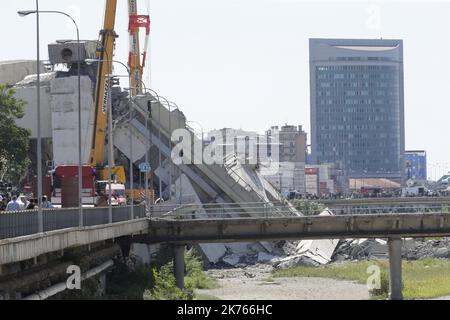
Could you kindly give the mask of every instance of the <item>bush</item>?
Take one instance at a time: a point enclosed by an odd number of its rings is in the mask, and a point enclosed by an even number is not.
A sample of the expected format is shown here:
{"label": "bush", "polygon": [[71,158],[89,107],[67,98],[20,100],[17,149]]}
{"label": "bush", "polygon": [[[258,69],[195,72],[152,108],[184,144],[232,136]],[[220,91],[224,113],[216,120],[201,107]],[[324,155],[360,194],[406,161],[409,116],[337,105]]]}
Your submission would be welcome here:
{"label": "bush", "polygon": [[153,288],[144,292],[144,300],[192,300],[196,298],[194,291],[197,289],[212,289],[217,287],[216,281],[207,277],[203,270],[203,263],[200,258],[197,257],[194,250],[188,250],[185,256],[186,267],[185,290],[180,290],[176,285],[176,280],[174,274],[174,270],[173,261],[163,266],[159,270],[156,267],[152,268]]}
{"label": "bush", "polygon": [[196,255],[194,250],[188,250],[185,257],[187,274],[185,280],[185,286],[192,291],[196,289],[212,289],[217,288],[218,284],[215,280],[208,277],[203,270],[203,263],[201,259]]}
{"label": "bush", "polygon": [[325,209],[325,206],[319,203],[310,201],[300,200],[296,200],[292,201],[292,203],[295,208],[306,216],[313,216],[321,214]]}
{"label": "bush", "polygon": [[152,275],[154,284],[152,289],[145,291],[144,296],[144,300],[192,300],[193,292],[189,292],[180,290],[176,285],[176,281],[174,275],[173,263],[169,263],[158,270],[155,268],[152,269]]}

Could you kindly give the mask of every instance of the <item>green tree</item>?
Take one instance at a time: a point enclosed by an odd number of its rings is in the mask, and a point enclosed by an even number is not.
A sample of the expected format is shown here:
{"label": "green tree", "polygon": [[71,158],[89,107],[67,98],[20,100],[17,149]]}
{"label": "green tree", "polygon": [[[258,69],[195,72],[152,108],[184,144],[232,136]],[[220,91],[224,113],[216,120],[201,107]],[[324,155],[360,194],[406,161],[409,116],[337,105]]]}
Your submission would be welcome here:
{"label": "green tree", "polygon": [[0,180],[7,180],[15,183],[19,183],[23,176],[27,171],[30,161],[28,155],[31,132],[16,125],[15,120],[23,118],[25,102],[15,97],[15,90],[6,85],[0,85]]}
{"label": "green tree", "polygon": [[307,200],[295,200],[291,202],[295,208],[306,216],[315,216],[320,214],[327,208],[322,204],[320,203]]}

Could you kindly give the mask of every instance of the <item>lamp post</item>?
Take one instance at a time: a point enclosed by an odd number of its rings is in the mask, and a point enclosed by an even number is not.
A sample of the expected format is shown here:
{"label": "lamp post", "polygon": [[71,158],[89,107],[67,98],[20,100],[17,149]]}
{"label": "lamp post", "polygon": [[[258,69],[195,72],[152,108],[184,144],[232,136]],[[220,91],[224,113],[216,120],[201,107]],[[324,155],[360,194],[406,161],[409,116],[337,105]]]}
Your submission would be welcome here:
{"label": "lamp post", "polygon": [[[169,101],[165,98],[160,96],[159,98],[165,102],[165,104],[169,109],[169,140],[170,158],[172,162],[173,166],[174,165],[171,156],[172,158],[172,150],[173,152],[172,143],[172,111],[179,110],[179,106],[174,103]],[[173,180],[173,173],[172,166],[171,167],[169,179],[170,191],[169,200],[172,200],[172,189],[171,191]],[[176,183],[175,185],[175,193],[176,191]],[[180,189],[180,195],[181,193],[181,187]]]}
{"label": "lamp post", "polygon": [[42,149],[41,126],[41,120],[40,116],[41,112],[40,97],[40,31],[39,8],[39,2],[40,1],[36,0],[36,11],[24,11],[18,12],[19,16],[24,17],[32,13],[36,13],[37,37],[36,35],[37,51],[36,63],[37,65],[37,182],[38,204],[38,227],[39,233],[43,233],[43,225],[42,190]]}
{"label": "lamp post", "polygon": [[[158,138],[160,142],[161,143],[162,143],[161,136],[161,108],[162,102],[161,104],[161,99],[158,94],[154,91],[150,89],[149,90],[150,92],[155,95],[160,105],[158,109]],[[158,166],[161,170],[162,166],[162,155],[161,148],[158,148]],[[158,176],[159,188],[159,195],[160,199],[163,199],[162,194],[162,182],[161,175]],[[169,122],[171,117],[170,113],[170,109],[169,112]],[[169,140],[169,144],[171,143]],[[169,139],[170,141],[170,136]]]}
{"label": "lamp post", "polygon": [[[153,137],[148,127],[149,121],[149,115],[151,115],[151,108],[150,106],[144,117],[145,119],[145,127],[149,133],[150,136],[149,139],[146,139],[146,147],[147,149],[145,155],[145,164],[147,165],[149,162],[149,158],[148,153],[151,146],[149,146],[149,142],[151,138],[153,146]],[[149,92],[155,95],[157,101],[150,101],[151,104],[157,102],[161,103],[158,94],[154,91],[146,87],[144,82],[141,80],[140,82],[144,89],[145,93]],[[146,211],[148,214],[148,205],[149,201],[148,196],[148,172],[145,172],[146,176],[145,183],[145,197]],[[133,145],[132,136],[132,131],[131,126],[132,118],[130,112],[130,144]],[[135,89],[131,87],[131,78],[130,79],[130,92]],[[130,103],[134,103],[131,98],[130,99]],[[123,65],[123,63],[116,61]],[[129,165],[132,167],[132,163]],[[140,177],[140,179],[142,175],[142,171]],[[129,76],[131,77],[131,72]]]}
{"label": "lamp post", "polygon": [[[179,166],[178,171],[180,175],[180,202],[179,200],[181,206],[183,202],[182,188],[183,176],[183,174],[181,168]],[[180,129],[181,127],[180,121],[181,119],[181,113],[178,117],[177,129]],[[175,106],[178,110],[180,110],[177,104],[174,103],[169,101],[169,105]]]}
{"label": "lamp post", "polygon": [[[132,130],[131,123],[133,119],[133,115],[132,98],[130,92],[130,114],[129,118],[130,124],[129,123],[130,146],[130,178],[131,200],[131,211],[130,213],[132,221],[134,218],[134,192],[133,194],[134,186],[134,171],[133,167],[134,163],[133,154],[133,147]],[[109,99],[110,104],[109,117],[109,142],[110,146],[109,151],[109,188],[109,209],[111,215],[112,209],[112,186],[111,188],[112,172],[113,143],[112,134],[112,105],[111,86],[110,82],[109,89]],[[128,74],[129,85],[131,88],[131,72],[128,66],[120,61],[116,60],[111,60],[111,62],[120,64],[127,70]],[[87,59],[86,62],[109,62],[109,56],[107,60],[95,59]],[[110,75],[112,76],[112,72],[113,71],[109,70]],[[108,80],[111,81],[111,79]]]}
{"label": "lamp post", "polygon": [[197,124],[201,129],[202,143],[202,147],[203,149],[204,141],[204,130],[203,126],[198,122],[196,121],[186,121],[186,123],[191,124],[189,123],[193,124],[191,123]]}
{"label": "lamp post", "polygon": [[83,181],[82,166],[82,152],[81,147],[82,143],[81,122],[81,69],[80,34],[78,25],[73,17],[66,13],[61,11],[39,11],[39,5],[38,0],[36,0],[36,10],[32,10],[18,11],[19,16],[24,17],[32,14],[36,14],[37,20],[37,79],[37,111],[38,115],[37,118],[38,124],[37,128],[38,132],[38,150],[37,154],[38,162],[38,195],[39,217],[40,223],[39,229],[41,233],[43,231],[42,212],[42,153],[41,124],[40,115],[41,111],[40,104],[40,50],[39,42],[40,42],[39,16],[41,13],[50,14],[57,14],[62,15],[70,19],[73,23],[76,29],[77,37],[77,47],[78,61],[77,66],[78,70],[77,74],[78,78],[78,191],[79,213],[79,227],[83,227],[83,202],[82,185]]}

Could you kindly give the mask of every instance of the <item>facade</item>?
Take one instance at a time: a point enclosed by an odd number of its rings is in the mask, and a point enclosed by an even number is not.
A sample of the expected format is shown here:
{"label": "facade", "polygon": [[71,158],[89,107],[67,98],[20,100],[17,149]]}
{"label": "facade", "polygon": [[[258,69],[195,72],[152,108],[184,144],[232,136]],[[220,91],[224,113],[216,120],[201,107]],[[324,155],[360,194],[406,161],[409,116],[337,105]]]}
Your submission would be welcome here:
{"label": "facade", "polygon": [[406,179],[410,180],[427,181],[427,155],[426,151],[405,151],[406,175]]}
{"label": "facade", "polygon": [[306,194],[305,177],[305,163],[283,162],[278,163],[279,169],[275,174],[263,175],[265,179],[271,183],[280,193],[284,193],[288,192],[295,191],[302,195]]}
{"label": "facade", "polygon": [[310,39],[311,117],[312,139],[312,160],[314,164],[336,163],[343,167],[350,178],[381,178],[404,179],[404,152],[405,146],[404,111],[403,44],[402,40]]}
{"label": "facade", "polygon": [[[285,162],[306,163],[307,149],[307,133],[303,131],[303,127],[299,126],[287,125],[281,127],[274,126],[266,133],[269,139],[276,134],[279,141],[279,152],[280,162]],[[271,145],[269,149],[275,146]]]}
{"label": "facade", "polygon": [[306,194],[309,195],[314,196],[318,196],[319,194],[319,169],[317,168],[306,168],[305,171],[305,186]]}
{"label": "facade", "polygon": [[206,138],[206,145],[214,141],[216,143],[215,150],[215,154],[217,155],[221,154],[224,158],[232,154],[236,154],[243,163],[252,164],[256,164],[260,161],[267,161],[267,150],[264,149],[267,145],[266,139],[264,135],[259,135],[257,132],[247,131],[240,129],[225,128],[218,130],[213,130],[207,133]]}
{"label": "facade", "polygon": [[334,164],[324,164],[320,165],[306,165],[305,169],[306,181],[306,193],[310,195],[314,195],[318,196],[325,197],[331,194],[346,194],[349,190],[348,181],[344,175],[344,171]]}

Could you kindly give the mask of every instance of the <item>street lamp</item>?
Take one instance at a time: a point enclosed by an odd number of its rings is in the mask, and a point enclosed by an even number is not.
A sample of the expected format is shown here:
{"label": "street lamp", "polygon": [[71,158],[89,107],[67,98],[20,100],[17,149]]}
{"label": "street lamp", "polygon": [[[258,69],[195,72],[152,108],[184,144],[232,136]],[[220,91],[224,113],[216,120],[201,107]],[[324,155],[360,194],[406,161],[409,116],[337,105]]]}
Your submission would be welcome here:
{"label": "street lamp", "polygon": [[[145,127],[149,133],[149,139],[146,139],[146,146],[147,150],[145,154],[145,164],[147,165],[149,162],[149,157],[148,153],[150,148],[149,143],[150,138],[153,145],[153,137],[150,129],[149,131],[148,126],[149,114],[151,110],[147,110],[145,114]],[[147,88],[144,82],[141,79],[140,82],[144,89],[145,93],[149,93],[154,94],[157,100],[155,101],[150,101],[152,104],[156,102],[160,102],[158,94],[152,90]],[[148,205],[149,201],[148,196],[148,176],[147,174],[145,181],[145,195],[146,211],[148,214]],[[122,63],[118,61],[112,61],[117,62],[121,64],[126,67],[129,73],[130,77],[130,103],[134,103],[131,98],[131,94],[132,90],[137,89],[131,87],[131,74],[129,69]],[[132,129],[131,124],[132,120],[131,111],[130,112],[130,145],[134,144],[133,143],[132,138]],[[130,163],[130,167],[132,167],[134,163]],[[161,158],[161,149],[160,152],[160,160]]]}
{"label": "street lamp", "polygon": [[204,140],[204,129],[203,127],[199,122],[195,121],[186,121],[186,123],[190,124],[194,124],[198,125],[201,129],[202,142],[202,146],[203,148]]}
{"label": "street lamp", "polygon": [[[172,150],[173,152],[172,143],[172,111],[179,110],[180,110],[177,104],[174,103],[169,101],[165,98],[161,96],[159,97],[162,101],[163,99],[163,104],[167,106],[169,109],[169,140],[170,156],[169,156],[172,162],[172,164],[170,172],[169,181],[170,189],[169,200],[172,200],[172,190],[171,190],[173,178],[173,168],[174,164],[172,160]],[[181,190],[182,192],[181,186],[181,182],[180,185],[180,198],[181,196]],[[176,183],[175,185],[175,194],[176,192]],[[179,123],[178,126],[179,128]],[[181,198],[180,201],[181,203]]]}
{"label": "street lamp", "polygon": [[[130,113],[129,117],[130,125],[129,123],[130,146],[130,178],[131,200],[131,220],[135,219],[134,218],[134,171],[133,167],[134,163],[133,154],[133,140],[131,123],[133,119],[133,115],[132,98],[130,92]],[[111,104],[109,112],[109,145],[110,143],[109,152],[109,169],[109,204],[110,216],[112,211],[112,167],[113,148],[112,129],[112,109],[111,82],[109,85],[109,100]],[[128,78],[130,87],[131,87],[131,72],[128,66],[120,61],[116,60],[109,60],[108,56],[106,60],[98,59],[86,59],[86,63],[103,62],[110,62],[117,63],[121,65],[127,70],[128,74]],[[112,70],[109,70],[110,77],[112,77]]]}
{"label": "street lamp", "polygon": [[[158,109],[158,138],[160,142],[161,143],[162,143],[161,136],[161,106],[163,105],[161,101],[161,97],[154,90],[148,89],[148,91],[156,97],[160,105]],[[161,148],[158,148],[158,166],[161,170],[162,168],[162,153]],[[162,190],[162,180],[161,175],[158,176],[159,188],[159,196],[163,201]],[[170,117],[171,119],[170,109],[169,111],[169,125],[170,123]],[[169,144],[171,143],[170,140],[171,137],[169,137]]]}
{"label": "street lamp", "polygon": [[39,233],[42,233],[44,229],[43,226],[42,189],[42,150],[41,127],[41,121],[40,114],[41,116],[40,93],[40,39],[39,6],[39,2],[40,1],[36,0],[36,11],[24,11],[18,12],[19,16],[23,17],[36,12],[37,34],[37,98],[37,172],[37,182],[38,204],[38,227]]}
{"label": "street lamp", "polygon": [[38,208],[39,206],[38,215],[40,216],[39,227],[40,232],[43,232],[42,209],[42,152],[41,129],[40,113],[41,115],[40,101],[40,48],[39,44],[40,40],[39,29],[39,16],[41,13],[50,14],[57,14],[62,15],[70,19],[73,23],[76,29],[77,37],[77,47],[78,61],[77,65],[78,71],[78,191],[79,213],[79,227],[83,227],[83,205],[82,184],[83,180],[82,167],[82,155],[81,146],[82,142],[81,123],[81,71],[80,34],[78,25],[73,17],[66,13],[61,11],[39,11],[39,5],[38,0],[36,0],[36,10],[26,10],[18,11],[18,15],[21,17],[25,17],[32,14],[36,14],[37,20],[37,78],[37,109],[38,117],[37,115],[38,127],[37,126],[38,134],[38,150],[37,154],[38,162]]}
{"label": "street lamp", "polygon": [[[180,205],[182,205],[183,201],[182,188],[183,176],[182,178],[183,173],[180,167],[179,166],[178,171],[180,175]],[[170,101],[168,101],[169,105],[170,105],[175,108],[175,109],[180,110],[177,104],[174,103]],[[181,112],[180,115],[178,117],[177,129],[180,129],[181,127],[180,121],[181,119]]]}

